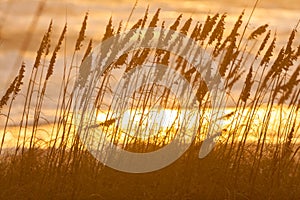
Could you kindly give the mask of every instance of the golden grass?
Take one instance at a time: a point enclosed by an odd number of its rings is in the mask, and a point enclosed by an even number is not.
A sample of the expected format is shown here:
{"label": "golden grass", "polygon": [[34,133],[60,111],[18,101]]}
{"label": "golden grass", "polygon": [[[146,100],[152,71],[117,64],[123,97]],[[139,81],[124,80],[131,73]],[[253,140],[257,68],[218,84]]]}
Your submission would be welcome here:
{"label": "golden grass", "polygon": [[[202,117],[197,137],[192,146],[179,160],[164,169],[146,174],[127,174],[113,170],[96,161],[85,148],[76,134],[74,123],[73,104],[76,100],[72,92],[73,83],[83,85],[89,75],[79,77],[79,83],[72,78],[83,69],[74,68],[74,57],[83,52],[82,62],[87,59],[92,49],[92,39],[87,45],[86,50],[81,50],[86,38],[85,32],[87,28],[88,12],[84,18],[69,66],[64,66],[58,97],[56,115],[49,131],[51,139],[45,144],[46,148],[40,148],[37,134],[44,102],[46,104],[47,84],[55,68],[55,62],[64,40],[67,29],[66,24],[54,49],[48,66],[44,63],[51,50],[50,44],[52,29],[52,21],[41,42],[28,82],[24,105],[16,143],[16,148],[13,153],[3,153],[10,112],[21,89],[25,66],[23,64],[18,74],[0,101],[0,111],[2,115],[4,105],[8,105],[8,112],[1,116],[6,122],[2,133],[0,152],[1,156],[0,165],[0,199],[209,199],[300,199],[299,145],[297,143],[299,124],[300,95],[299,80],[300,67],[298,59],[300,55],[300,45],[295,43],[297,28],[293,29],[285,46],[280,48],[278,55],[274,57],[276,47],[276,34],[265,25],[260,26],[249,34],[247,29],[248,23],[243,27],[243,12],[238,18],[228,35],[224,36],[226,14],[208,16],[204,24],[188,19],[183,23],[181,14],[169,28],[189,36],[211,55],[211,58],[220,62],[219,71],[224,80],[228,96],[225,100],[230,101],[233,89],[239,89],[240,95],[235,101],[232,113],[225,117],[231,120],[215,149],[205,159],[198,159],[198,153],[205,130],[205,124]],[[208,89],[201,76],[209,76],[209,74],[201,75],[183,58],[163,50],[139,49],[120,56],[107,70],[101,78],[95,103],[99,110],[106,110],[109,105],[105,105],[104,96],[110,93],[110,82],[114,70],[122,69],[126,72],[150,60],[154,63],[161,63],[172,67],[186,78],[197,92],[197,99],[200,105],[199,109],[204,113],[210,100],[206,97]],[[130,110],[134,112],[138,108],[146,108],[158,102],[165,109],[180,110],[169,89],[146,85],[134,94]],[[124,149],[136,152],[146,152],[155,150],[169,143],[176,132],[173,125],[172,129],[166,131],[165,139],[157,138],[147,141],[124,137]],[[273,109],[279,109],[281,117],[286,106],[290,107],[287,117],[278,119],[280,124],[272,142],[267,141],[271,126],[271,114]],[[116,30],[111,17],[108,23],[103,41],[123,31],[121,22]],[[146,27],[149,16],[147,8],[144,16],[131,29],[138,29]],[[148,27],[159,27],[159,8],[149,22]],[[265,108],[260,124],[256,124],[254,120],[261,108]],[[257,127],[257,140],[249,141],[253,125]],[[115,119],[107,119],[99,125],[105,128],[114,124]],[[33,125],[29,132],[29,115],[33,115]],[[116,144],[119,138],[117,129],[112,137]],[[169,42],[171,35],[165,35],[163,42]],[[161,27],[169,27],[162,21]],[[132,124],[128,124],[129,130],[133,129]],[[246,81],[240,81],[243,76]],[[39,91],[37,96],[33,91]],[[31,70],[27,65],[26,70]],[[240,114],[246,112],[246,116]]]}

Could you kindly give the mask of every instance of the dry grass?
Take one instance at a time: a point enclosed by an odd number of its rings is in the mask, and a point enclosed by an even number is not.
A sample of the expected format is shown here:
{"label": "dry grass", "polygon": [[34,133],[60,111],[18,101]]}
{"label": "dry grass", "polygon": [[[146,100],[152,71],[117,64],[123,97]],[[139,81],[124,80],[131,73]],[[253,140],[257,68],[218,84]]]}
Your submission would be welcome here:
{"label": "dry grass", "polygon": [[[77,100],[73,92],[73,84],[84,85],[89,75],[81,73],[76,83],[74,79],[83,69],[75,66],[74,57],[83,54],[82,62],[87,59],[92,49],[92,40],[85,44],[88,14],[86,14],[74,48],[73,57],[69,66],[64,66],[58,97],[56,115],[49,131],[51,140],[42,144],[37,135],[44,103],[46,103],[47,85],[55,68],[55,62],[64,40],[67,29],[66,24],[54,49],[48,65],[46,63],[52,48],[50,44],[52,29],[52,21],[41,42],[33,67],[26,66],[26,70],[31,70],[26,92],[16,148],[13,153],[2,153],[11,112],[16,97],[20,92],[24,75],[25,65],[22,66],[18,74],[0,101],[0,113],[4,112],[4,107],[8,105],[8,112],[1,116],[6,121],[0,149],[1,158],[0,163],[1,175],[0,199],[213,199],[300,199],[299,146],[296,141],[298,136],[300,98],[299,77],[300,67],[298,59],[300,55],[300,47],[297,42],[297,27],[293,29],[285,46],[277,48],[276,43],[276,35],[265,24],[249,33],[247,27],[249,23],[243,24],[243,12],[239,17],[229,33],[225,36],[226,14],[219,14],[208,16],[204,24],[188,19],[183,23],[181,14],[171,26],[159,21],[160,8],[150,19],[147,8],[144,16],[131,29],[139,29],[145,27],[156,27],[168,28],[189,36],[211,55],[211,59],[215,59],[220,63],[219,72],[224,79],[228,96],[224,101],[230,101],[234,90],[239,89],[240,94],[235,103],[232,113],[225,117],[230,121],[214,150],[205,159],[198,159],[198,153],[206,127],[203,117],[200,116],[200,124],[197,137],[192,146],[181,158],[171,165],[161,170],[145,174],[128,174],[116,171],[104,166],[93,158],[85,148],[76,134],[73,105]],[[108,110],[109,106],[105,104],[104,97],[110,94],[110,82],[115,71],[121,69],[125,72],[145,63],[161,63],[173,68],[184,76],[191,84],[196,92],[200,113],[204,113],[211,101],[207,97],[208,88],[196,69],[183,58],[163,50],[139,49],[120,56],[104,73],[97,88],[98,93],[95,104],[99,110]],[[132,112],[142,108],[142,116],[150,106],[158,103],[163,109],[181,110],[170,90],[153,85],[146,85],[134,93],[130,108]],[[123,139],[124,149],[136,152],[149,152],[165,146],[171,141],[178,130],[173,126],[166,131],[163,138],[156,137],[146,140],[138,139],[128,136]],[[110,18],[103,40],[115,35],[123,30],[121,22],[116,30]],[[116,120],[108,118],[99,125],[109,133]],[[271,117],[275,108],[279,110],[278,126],[272,127]],[[120,130],[116,128],[112,137],[114,143],[118,143],[120,139]],[[255,120],[261,108],[265,110],[258,125]],[[30,115],[34,118],[31,131],[28,132]],[[171,35],[164,35],[161,40],[168,43]],[[134,130],[133,123],[128,123],[128,130]],[[287,115],[283,118],[286,107],[289,107]],[[256,140],[248,139],[256,134]],[[86,50],[82,49],[83,44],[87,45]],[[109,51],[105,57],[111,56]],[[276,127],[276,132],[270,132]],[[239,80],[245,77],[245,81]]]}

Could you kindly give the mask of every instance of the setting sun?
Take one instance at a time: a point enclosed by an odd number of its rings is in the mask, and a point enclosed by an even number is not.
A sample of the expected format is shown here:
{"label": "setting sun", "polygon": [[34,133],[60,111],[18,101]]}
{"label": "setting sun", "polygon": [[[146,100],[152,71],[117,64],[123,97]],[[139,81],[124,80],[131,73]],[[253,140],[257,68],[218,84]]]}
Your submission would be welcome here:
{"label": "setting sun", "polygon": [[299,19],[300,7],[299,0],[181,0],[149,0],[112,0],[108,1],[80,0],[1,0],[0,5],[0,169],[0,199],[29,199],[33,200],[54,199],[90,200],[139,199],[183,200],[214,199],[300,199],[300,60]]}

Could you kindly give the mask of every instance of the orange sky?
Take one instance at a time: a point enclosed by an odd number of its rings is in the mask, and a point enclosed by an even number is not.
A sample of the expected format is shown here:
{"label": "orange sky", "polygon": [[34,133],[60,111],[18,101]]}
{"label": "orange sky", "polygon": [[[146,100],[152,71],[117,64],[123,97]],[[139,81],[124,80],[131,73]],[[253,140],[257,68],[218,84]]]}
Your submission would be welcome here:
{"label": "orange sky", "polygon": [[[87,33],[87,38],[93,38],[96,46],[102,37],[108,20],[112,15],[115,27],[121,20],[126,21],[133,6],[135,1],[125,0],[112,0],[108,1],[96,0],[51,0],[45,1],[45,7],[30,31],[30,25],[34,17],[40,1],[36,0],[1,0],[0,5],[0,23],[1,27],[0,34],[0,94],[3,94],[16,73],[21,61],[25,62],[28,67],[33,64],[37,49],[43,34],[47,28],[51,18],[54,24],[53,33],[54,37],[52,40],[54,46],[66,20],[68,23],[67,44],[66,55],[68,59],[74,48],[74,41],[78,35],[85,12],[89,11],[89,17]],[[191,17],[196,21],[204,22],[207,14],[213,14],[217,12],[228,12],[228,17],[226,21],[226,26],[231,27],[243,9],[246,9],[245,13],[244,22],[250,16],[251,9],[255,2],[254,0],[191,0],[187,1],[183,0],[152,0],[150,1],[140,0],[132,17],[132,21],[130,25],[143,15],[148,3],[150,6],[150,14],[153,15],[157,8],[163,8],[160,17],[160,23],[164,20],[168,22],[172,21],[182,12],[185,18]],[[262,24],[268,23],[273,31],[277,32],[278,38],[277,43],[279,47],[287,42],[288,35],[297,23],[300,17],[300,5],[297,0],[261,0],[256,9],[248,28],[250,32]],[[56,91],[57,86],[55,82],[57,75],[62,73],[62,67],[56,67],[54,73],[53,77],[50,81],[48,92],[49,97],[56,95]],[[63,62],[63,52],[59,52],[57,66],[62,66]],[[22,53],[21,47],[28,42]],[[80,62],[80,56],[75,60]]]}

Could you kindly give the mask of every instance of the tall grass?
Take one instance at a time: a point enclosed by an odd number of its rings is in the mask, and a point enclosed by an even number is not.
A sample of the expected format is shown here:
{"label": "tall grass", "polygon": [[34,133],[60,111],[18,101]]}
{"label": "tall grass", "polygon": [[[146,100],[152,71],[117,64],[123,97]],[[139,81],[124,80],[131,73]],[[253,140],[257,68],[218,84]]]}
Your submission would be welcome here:
{"label": "tall grass", "polygon": [[[177,110],[174,119],[178,119],[182,110],[175,96],[180,94],[179,89],[176,94],[166,88],[155,84],[146,84],[134,93],[128,107],[131,112],[131,119],[138,120],[139,127],[132,121],[127,123],[127,130],[134,131],[139,135],[124,135],[119,119],[110,117],[111,105],[106,105],[105,96],[113,95],[111,91],[111,84],[117,71],[128,72],[138,66],[146,64],[163,64],[172,68],[184,76],[189,81],[196,93],[199,109],[199,125],[196,138],[191,147],[180,159],[170,166],[157,172],[139,175],[127,174],[115,171],[105,166],[92,157],[76,134],[74,104],[78,100],[73,92],[74,84],[83,87],[89,75],[82,73],[81,63],[75,63],[75,57],[82,55],[81,62],[87,62],[94,42],[86,40],[86,32],[89,13],[85,15],[69,65],[64,64],[58,92],[56,114],[50,125],[48,141],[42,142],[37,135],[43,110],[43,106],[46,102],[47,87],[55,69],[56,61],[67,33],[67,23],[64,27],[56,45],[51,47],[53,27],[52,21],[43,37],[33,67],[26,66],[26,70],[31,71],[28,83],[23,84],[25,64],[21,66],[18,74],[0,101],[1,118],[5,121],[1,140],[0,155],[1,184],[0,191],[0,199],[171,199],[196,199],[200,198],[213,199],[223,198],[232,199],[255,199],[259,198],[280,199],[300,199],[299,143],[298,145],[300,96],[299,80],[300,66],[299,62],[300,48],[297,38],[297,26],[293,29],[285,45],[279,48],[276,44],[277,34],[266,25],[258,26],[252,33],[248,30],[249,19],[245,25],[243,11],[232,28],[226,26],[227,13],[210,16],[202,23],[191,18],[182,23],[182,14],[170,25],[159,21],[160,8],[150,19],[147,7],[146,14],[130,28],[138,31],[146,26],[168,28],[190,37],[210,55],[210,59],[218,61],[220,75],[224,78],[227,95],[225,102],[234,101],[234,107],[223,119],[229,122],[223,130],[216,147],[206,158],[200,160],[197,153],[205,136],[207,125],[205,115],[209,108],[208,89],[202,77],[206,76],[211,77],[210,70],[205,74],[199,74],[195,68],[182,57],[160,49],[139,49],[125,54],[116,59],[102,75],[98,86],[94,88],[97,92],[95,103],[99,115],[104,112],[107,117],[96,125],[116,144],[121,144],[124,149],[136,152],[150,152],[168,145],[178,132],[176,121],[166,129],[154,129],[147,120],[149,116],[148,109],[155,106],[162,110]],[[25,99],[14,152],[3,149],[9,128],[10,114],[16,99],[23,90]],[[124,29],[121,22],[116,29],[110,17],[103,41],[123,31],[128,25],[128,21]],[[158,132],[157,136],[147,137],[141,134],[143,125]],[[168,35],[160,35],[160,41],[169,44],[172,35],[170,31]],[[134,86],[136,80],[131,80],[123,91],[125,95],[128,89]],[[174,48],[193,48],[193,47],[170,44]],[[127,35],[123,41],[114,41],[113,45],[124,42],[132,35]],[[231,96],[237,89],[240,93],[237,98]],[[103,59],[114,55],[108,50]],[[31,116],[34,122],[29,126]],[[150,77],[144,77],[145,81]]]}

